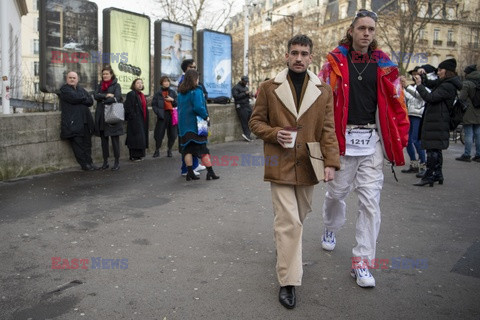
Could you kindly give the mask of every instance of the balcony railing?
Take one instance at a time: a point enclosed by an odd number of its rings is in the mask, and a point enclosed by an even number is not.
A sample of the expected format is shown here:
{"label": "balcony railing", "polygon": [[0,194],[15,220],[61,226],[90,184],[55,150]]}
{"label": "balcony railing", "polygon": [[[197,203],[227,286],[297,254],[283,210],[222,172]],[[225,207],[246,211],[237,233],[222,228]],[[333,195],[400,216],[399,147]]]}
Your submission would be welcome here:
{"label": "balcony railing", "polygon": [[428,45],[428,40],[426,39],[419,39],[418,42],[419,45]]}
{"label": "balcony railing", "polygon": [[456,45],[456,41],[447,41],[447,46],[450,47],[455,47]]}
{"label": "balcony railing", "polygon": [[433,45],[440,46],[442,45],[442,40],[433,40]]}
{"label": "balcony railing", "polygon": [[468,45],[470,49],[478,49],[479,47],[479,43],[477,42],[473,42],[475,43],[469,43]]}

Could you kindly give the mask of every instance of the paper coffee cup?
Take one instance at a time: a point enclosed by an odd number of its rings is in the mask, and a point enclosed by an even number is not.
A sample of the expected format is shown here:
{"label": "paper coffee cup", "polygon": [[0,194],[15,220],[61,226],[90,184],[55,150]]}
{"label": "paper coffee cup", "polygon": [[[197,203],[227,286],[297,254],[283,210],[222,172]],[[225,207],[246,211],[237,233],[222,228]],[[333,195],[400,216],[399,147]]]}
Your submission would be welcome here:
{"label": "paper coffee cup", "polygon": [[289,131],[292,138],[292,141],[289,143],[284,145],[286,149],[287,148],[294,148],[297,134],[297,128],[289,127],[287,127],[283,130]]}

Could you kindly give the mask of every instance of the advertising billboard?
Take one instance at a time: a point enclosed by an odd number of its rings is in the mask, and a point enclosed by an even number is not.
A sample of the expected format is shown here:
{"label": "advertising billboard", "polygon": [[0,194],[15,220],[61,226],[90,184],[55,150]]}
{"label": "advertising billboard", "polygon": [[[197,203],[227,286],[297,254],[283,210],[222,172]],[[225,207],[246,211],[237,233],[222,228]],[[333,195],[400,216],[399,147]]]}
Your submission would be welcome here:
{"label": "advertising billboard", "polygon": [[[110,64],[121,86],[122,94],[127,94],[130,90],[131,84],[137,78],[143,79],[144,87],[143,94],[150,95],[150,20],[148,16],[143,15],[114,8],[108,8],[103,10],[103,40],[104,38],[102,64]],[[109,59],[103,59],[105,57]]]}
{"label": "advertising billboard", "polygon": [[198,62],[201,80],[208,93],[208,98],[225,97],[231,98],[232,78],[232,42],[231,35],[210,30],[205,29],[197,32],[197,44],[199,61]]}
{"label": "advertising billboard", "polygon": [[40,81],[39,86],[41,91],[53,93],[59,90],[65,82],[66,74],[70,71],[75,71],[79,76],[79,84],[88,91],[94,91],[98,77],[98,65],[91,62],[91,52],[98,52],[98,6],[94,3],[82,0],[41,0],[39,10],[40,31],[39,48],[40,64],[39,73]]}
{"label": "advertising billboard", "polygon": [[155,61],[154,65],[155,75],[155,91],[160,90],[160,84],[158,83],[161,76],[167,76],[170,78],[172,87],[175,88],[178,86],[178,81],[182,74],[181,64],[183,60],[193,58],[193,31],[192,27],[166,20],[157,20],[154,24],[155,54]]}

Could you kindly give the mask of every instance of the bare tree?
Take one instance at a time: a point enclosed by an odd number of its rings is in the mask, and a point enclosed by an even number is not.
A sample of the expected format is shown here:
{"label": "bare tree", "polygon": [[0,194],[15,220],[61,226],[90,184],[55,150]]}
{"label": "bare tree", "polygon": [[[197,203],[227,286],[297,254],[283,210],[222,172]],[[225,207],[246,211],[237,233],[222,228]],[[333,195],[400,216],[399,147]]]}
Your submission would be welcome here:
{"label": "bare tree", "polygon": [[205,28],[217,31],[224,27],[228,21],[233,9],[234,0],[230,0],[222,1],[220,4],[211,0],[156,0],[160,5],[164,18],[176,22],[186,24],[192,26],[193,32],[193,48],[194,52],[193,56],[196,56],[196,31],[200,28]]}
{"label": "bare tree", "polygon": [[448,0],[438,0],[433,2],[434,6],[432,8],[432,2],[424,0],[394,0],[388,2],[376,12],[382,15],[377,24],[378,36],[388,47],[397,63],[401,74],[404,74],[412,60],[417,60],[421,57],[426,56],[426,53],[418,50],[426,49],[420,38],[421,33],[432,20],[445,12],[445,6]]}

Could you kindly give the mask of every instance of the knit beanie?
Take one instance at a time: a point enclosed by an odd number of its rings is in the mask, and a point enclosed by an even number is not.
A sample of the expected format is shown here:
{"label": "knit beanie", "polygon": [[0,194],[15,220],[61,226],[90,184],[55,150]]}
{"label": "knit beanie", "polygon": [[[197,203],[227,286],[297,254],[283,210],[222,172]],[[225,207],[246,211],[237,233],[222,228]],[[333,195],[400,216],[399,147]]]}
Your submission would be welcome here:
{"label": "knit beanie", "polygon": [[456,72],[455,71],[457,64],[456,60],[453,58],[445,60],[438,65],[438,69],[443,69],[448,70],[454,72]]}
{"label": "knit beanie", "polygon": [[474,65],[470,65],[465,68],[464,70],[465,74],[468,74],[472,72],[477,70],[477,67],[475,63]]}

